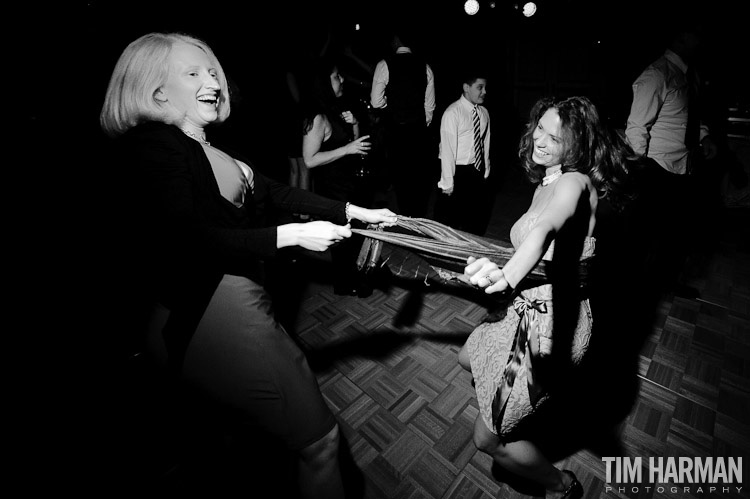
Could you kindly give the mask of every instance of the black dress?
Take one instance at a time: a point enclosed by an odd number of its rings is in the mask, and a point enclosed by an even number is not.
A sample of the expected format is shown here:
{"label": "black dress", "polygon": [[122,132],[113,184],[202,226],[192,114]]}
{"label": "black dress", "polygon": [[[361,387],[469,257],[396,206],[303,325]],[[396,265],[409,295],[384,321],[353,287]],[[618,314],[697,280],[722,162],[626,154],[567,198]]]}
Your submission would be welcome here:
{"label": "black dress", "polygon": [[[372,180],[360,174],[364,156],[358,155],[347,155],[333,162],[313,168],[314,191],[322,196],[341,201],[348,201],[355,205],[370,208],[373,202],[374,188]],[[364,240],[359,234],[354,236],[332,248],[331,252],[334,276],[334,289],[337,294],[366,296],[371,292],[364,275],[360,273],[356,267],[356,260]],[[331,135],[321,146],[321,151],[330,151],[346,145],[354,139],[352,126],[337,115],[328,118],[331,125]]]}

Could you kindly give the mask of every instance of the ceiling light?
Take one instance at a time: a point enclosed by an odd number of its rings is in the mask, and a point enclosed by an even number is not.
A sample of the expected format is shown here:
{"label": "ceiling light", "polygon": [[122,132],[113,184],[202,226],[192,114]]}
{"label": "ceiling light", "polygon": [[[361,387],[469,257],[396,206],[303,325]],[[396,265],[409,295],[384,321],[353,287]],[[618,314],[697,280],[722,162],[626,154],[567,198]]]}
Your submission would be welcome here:
{"label": "ceiling light", "polygon": [[467,0],[464,5],[465,12],[469,15],[473,15],[477,13],[479,9],[479,4],[477,0]]}

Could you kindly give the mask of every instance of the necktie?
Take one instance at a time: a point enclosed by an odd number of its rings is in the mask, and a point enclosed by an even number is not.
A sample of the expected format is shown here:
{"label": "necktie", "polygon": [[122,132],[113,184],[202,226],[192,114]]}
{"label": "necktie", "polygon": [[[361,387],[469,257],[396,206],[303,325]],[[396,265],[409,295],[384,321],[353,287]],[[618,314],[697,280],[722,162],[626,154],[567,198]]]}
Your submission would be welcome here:
{"label": "necktie", "polygon": [[473,111],[473,124],[474,138],[475,168],[480,172],[484,172],[485,166],[484,161],[484,156],[483,143],[481,133],[480,119],[478,113],[477,106],[474,106]]}

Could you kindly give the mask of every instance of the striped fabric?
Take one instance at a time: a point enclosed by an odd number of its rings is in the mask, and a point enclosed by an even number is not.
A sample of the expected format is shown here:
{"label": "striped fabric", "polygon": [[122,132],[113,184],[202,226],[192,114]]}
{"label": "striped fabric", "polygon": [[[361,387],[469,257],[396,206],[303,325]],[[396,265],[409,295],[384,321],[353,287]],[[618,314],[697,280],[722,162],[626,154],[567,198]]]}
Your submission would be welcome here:
{"label": "striped fabric", "polygon": [[481,132],[481,126],[477,106],[474,106],[473,111],[473,120],[474,142],[475,161],[474,166],[480,172],[484,172],[485,166],[484,150]]}
{"label": "striped fabric", "polygon": [[[362,235],[366,237],[357,263],[359,268],[373,268],[378,263],[383,242],[406,248],[422,257],[434,267],[461,274],[469,256],[486,257],[502,267],[515,252],[510,244],[463,232],[429,219],[399,216],[396,226],[380,228],[371,225],[366,229],[353,228],[352,232]],[[534,269],[529,277],[546,280],[546,264],[542,261]]]}

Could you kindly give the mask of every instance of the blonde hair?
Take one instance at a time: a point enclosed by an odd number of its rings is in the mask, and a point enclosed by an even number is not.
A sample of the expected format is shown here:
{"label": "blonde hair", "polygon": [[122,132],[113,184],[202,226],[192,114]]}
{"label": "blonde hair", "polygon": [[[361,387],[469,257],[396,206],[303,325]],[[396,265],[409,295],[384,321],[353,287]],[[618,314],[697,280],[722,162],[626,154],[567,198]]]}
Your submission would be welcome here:
{"label": "blonde hair", "polygon": [[175,43],[183,42],[197,46],[206,53],[217,72],[217,78],[221,88],[219,98],[217,123],[224,121],[230,114],[229,88],[224,72],[210,47],[203,41],[188,35],[177,33],[151,33],[140,37],[128,45],[118,60],[111,76],[100,115],[100,126],[110,136],[115,137],[145,121],[160,121],[171,124],[177,123],[183,119],[183,115],[178,115],[172,107],[155,99],[155,94],[167,81],[169,74],[169,56]]}

